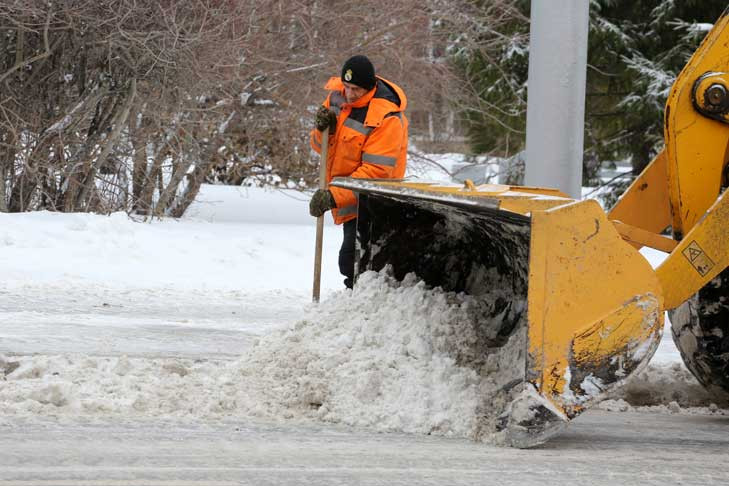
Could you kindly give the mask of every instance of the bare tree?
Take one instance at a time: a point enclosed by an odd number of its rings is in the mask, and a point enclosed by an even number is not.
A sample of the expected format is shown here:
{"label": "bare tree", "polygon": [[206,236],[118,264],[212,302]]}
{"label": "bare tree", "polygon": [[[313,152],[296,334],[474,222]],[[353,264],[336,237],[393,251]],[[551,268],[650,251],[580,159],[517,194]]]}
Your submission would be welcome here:
{"label": "bare tree", "polygon": [[[108,212],[122,210],[148,215],[181,215],[196,196],[203,181],[272,184],[306,189],[316,178],[316,163],[307,144],[313,110],[324,99],[323,83],[338,72],[345,59],[359,52],[370,56],[380,74],[400,84],[408,92],[410,107],[445,120],[447,103],[468,97],[444,59],[449,45],[475,37],[469,1],[417,0],[386,2],[370,0],[15,0],[0,2],[0,211],[52,210]],[[429,121],[420,123],[415,116],[415,131]]]}
{"label": "bare tree", "polygon": [[203,162],[189,158],[213,132],[203,132],[222,112],[200,101],[203,95],[226,88],[230,67],[235,65],[243,39],[236,22],[245,12],[236,3],[219,0],[174,2],[125,0],[107,1],[90,0],[49,2],[17,1],[0,4],[0,82],[4,85],[0,95],[0,169],[3,175],[1,210],[19,211],[38,208],[68,211],[133,209],[149,213],[156,200],[158,215],[167,212],[175,202],[175,196],[191,166]]}

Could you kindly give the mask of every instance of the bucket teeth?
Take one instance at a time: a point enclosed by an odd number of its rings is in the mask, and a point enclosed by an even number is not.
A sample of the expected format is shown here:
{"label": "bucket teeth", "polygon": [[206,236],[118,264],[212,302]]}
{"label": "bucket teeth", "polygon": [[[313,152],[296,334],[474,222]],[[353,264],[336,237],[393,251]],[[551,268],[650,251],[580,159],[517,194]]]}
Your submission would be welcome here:
{"label": "bucket teeth", "polygon": [[539,394],[532,385],[527,384],[519,395],[510,403],[505,411],[499,418],[496,429],[503,435],[503,440],[506,445],[518,448],[529,448],[543,443],[563,430],[570,420],[568,416]]}

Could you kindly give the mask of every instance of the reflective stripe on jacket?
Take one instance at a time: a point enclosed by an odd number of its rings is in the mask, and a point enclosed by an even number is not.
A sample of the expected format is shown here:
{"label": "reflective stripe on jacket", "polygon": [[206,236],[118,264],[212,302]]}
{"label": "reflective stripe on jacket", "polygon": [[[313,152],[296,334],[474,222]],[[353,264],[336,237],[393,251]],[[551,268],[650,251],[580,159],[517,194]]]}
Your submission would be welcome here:
{"label": "reflective stripe on jacket", "polygon": [[[376,178],[401,178],[405,175],[408,134],[408,121],[404,113],[407,103],[406,96],[400,87],[378,76],[376,86],[353,104],[346,103],[344,95],[344,87],[339,77],[332,77],[325,86],[330,93],[323,105],[337,114],[337,124],[334,136],[330,136],[327,158],[327,184],[335,177]],[[357,199],[352,191],[335,187],[329,187],[337,206],[332,212],[336,225],[355,218],[357,213]],[[322,134],[314,128],[311,133],[311,146],[317,153],[321,152]]]}

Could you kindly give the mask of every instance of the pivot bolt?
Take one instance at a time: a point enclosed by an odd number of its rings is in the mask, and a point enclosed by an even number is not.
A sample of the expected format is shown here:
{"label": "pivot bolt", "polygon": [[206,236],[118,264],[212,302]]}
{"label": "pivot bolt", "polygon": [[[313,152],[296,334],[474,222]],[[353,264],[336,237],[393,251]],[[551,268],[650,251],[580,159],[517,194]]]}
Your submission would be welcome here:
{"label": "pivot bolt", "polygon": [[727,101],[727,90],[723,85],[719,84],[712,84],[706,91],[706,99],[710,105],[716,107],[720,107],[725,105]]}

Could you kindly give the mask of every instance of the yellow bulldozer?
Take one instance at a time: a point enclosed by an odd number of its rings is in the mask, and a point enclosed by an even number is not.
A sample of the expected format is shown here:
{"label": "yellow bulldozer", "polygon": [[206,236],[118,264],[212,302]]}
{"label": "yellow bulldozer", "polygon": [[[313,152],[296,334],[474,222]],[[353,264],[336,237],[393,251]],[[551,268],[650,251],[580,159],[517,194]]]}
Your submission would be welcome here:
{"label": "yellow bulldozer", "polygon": [[[399,280],[412,272],[428,285],[471,296],[472,325],[480,338],[463,364],[492,379],[495,392],[484,398],[483,417],[514,447],[529,447],[545,442],[579,414],[611,392],[647,364],[658,346],[664,327],[664,311],[669,311],[674,339],[687,367],[708,390],[729,398],[729,269],[729,191],[724,191],[729,181],[729,16],[719,19],[673,84],[665,110],[665,147],[607,214],[595,200],[575,200],[554,189],[470,183],[455,185],[399,180],[334,179],[333,185],[355,191],[359,197],[357,272],[386,270]],[[655,270],[638,250],[645,245],[669,254]]]}

